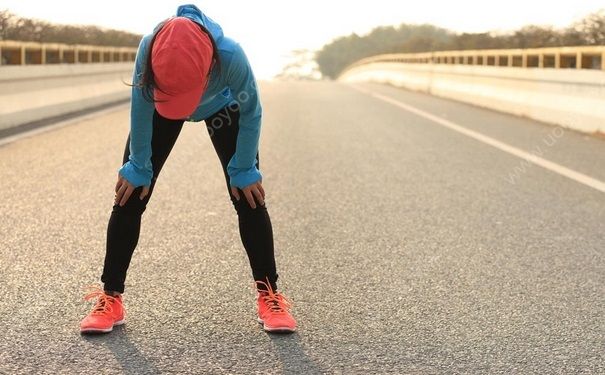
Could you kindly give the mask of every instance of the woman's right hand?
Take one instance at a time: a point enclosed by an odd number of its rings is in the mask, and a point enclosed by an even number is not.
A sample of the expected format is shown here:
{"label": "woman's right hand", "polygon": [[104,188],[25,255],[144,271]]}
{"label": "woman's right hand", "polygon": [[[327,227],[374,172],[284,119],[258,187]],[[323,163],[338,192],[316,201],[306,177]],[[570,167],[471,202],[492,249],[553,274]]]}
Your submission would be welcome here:
{"label": "woman's right hand", "polygon": [[[252,209],[256,209],[255,196],[261,206],[265,206],[265,193],[264,189],[262,185],[262,179],[256,182],[241,189],[248,203]],[[240,199],[240,195],[236,186],[231,186],[231,191],[233,195],[238,202]]]}
{"label": "woman's right hand", "polygon": [[[119,206],[123,206],[127,202],[130,197],[132,193],[136,188],[136,187],[118,173],[118,180],[115,187],[115,195],[114,204],[118,204]],[[144,186],[140,195],[138,196],[141,201],[149,192],[149,186]]]}

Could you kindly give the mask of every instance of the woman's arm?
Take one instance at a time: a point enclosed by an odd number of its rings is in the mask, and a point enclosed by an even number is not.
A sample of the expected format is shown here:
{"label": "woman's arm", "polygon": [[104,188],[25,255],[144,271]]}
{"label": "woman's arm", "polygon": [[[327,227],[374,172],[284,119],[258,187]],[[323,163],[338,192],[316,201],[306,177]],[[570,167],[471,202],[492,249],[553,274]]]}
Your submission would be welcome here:
{"label": "woman's arm", "polygon": [[260,134],[262,111],[257,85],[247,57],[239,44],[235,44],[233,55],[227,71],[229,86],[234,99],[239,103],[240,110],[239,130],[237,138],[236,152],[228,164],[227,170],[230,177],[230,185],[241,189],[260,181],[262,176],[256,165],[256,157],[258,149]]}
{"label": "woman's arm", "polygon": [[141,40],[136,57],[132,83],[130,127],[130,152],[129,161],[124,164],[119,170],[119,174],[135,187],[142,186],[150,186],[153,173],[151,159],[151,144],[153,124],[154,104],[146,100],[143,96],[143,92],[141,86],[146,61],[146,57],[149,43],[151,39],[151,35],[147,35]]}

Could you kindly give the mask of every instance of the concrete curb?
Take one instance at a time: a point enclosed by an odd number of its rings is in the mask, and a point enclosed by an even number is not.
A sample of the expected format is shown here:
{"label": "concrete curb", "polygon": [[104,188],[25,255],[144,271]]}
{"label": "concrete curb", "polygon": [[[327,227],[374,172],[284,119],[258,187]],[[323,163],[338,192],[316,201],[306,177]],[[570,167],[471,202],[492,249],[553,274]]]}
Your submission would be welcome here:
{"label": "concrete curb", "polygon": [[596,70],[519,68],[480,66],[449,65],[436,65],[380,62],[355,66],[343,73],[338,79],[345,82],[368,82],[387,83],[395,86],[427,93],[553,124],[588,133],[605,133],[605,72]]}
{"label": "concrete curb", "polygon": [[121,103],[127,101],[130,96],[131,89],[127,84],[131,82],[132,72],[132,63],[110,63],[106,64],[74,64],[35,66],[0,67],[0,133],[11,134],[20,131],[12,128],[32,126],[31,124],[50,119],[91,110],[115,103]]}

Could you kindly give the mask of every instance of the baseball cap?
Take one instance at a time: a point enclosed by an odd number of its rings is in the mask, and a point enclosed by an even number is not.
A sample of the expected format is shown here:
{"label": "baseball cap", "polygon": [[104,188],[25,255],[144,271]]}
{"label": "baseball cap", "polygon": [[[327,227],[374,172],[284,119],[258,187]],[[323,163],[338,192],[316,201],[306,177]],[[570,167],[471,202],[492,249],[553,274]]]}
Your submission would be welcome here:
{"label": "baseball cap", "polygon": [[167,21],[156,36],[152,49],[152,55],[151,62],[156,85],[154,89],[155,109],[164,117],[171,119],[186,119],[194,112],[200,101],[207,84],[208,73],[212,62],[213,48],[209,36],[193,21],[185,17],[173,17]]}

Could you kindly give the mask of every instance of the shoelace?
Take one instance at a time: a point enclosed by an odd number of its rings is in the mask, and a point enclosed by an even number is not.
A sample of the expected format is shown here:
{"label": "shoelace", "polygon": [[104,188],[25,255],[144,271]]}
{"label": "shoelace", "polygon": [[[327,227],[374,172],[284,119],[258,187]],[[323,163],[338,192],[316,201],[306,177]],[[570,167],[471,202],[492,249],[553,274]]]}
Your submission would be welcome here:
{"label": "shoelace", "polygon": [[88,301],[96,297],[98,299],[92,310],[91,314],[96,315],[104,315],[108,313],[112,313],[113,311],[112,303],[118,298],[105,294],[104,290],[99,287],[95,285],[88,286],[90,292],[85,295],[84,300]]}
{"label": "shoelace", "polygon": [[269,308],[272,313],[286,313],[289,308],[290,310],[292,303],[285,298],[282,294],[278,292],[274,292],[270,284],[267,279],[267,282],[259,281],[255,281],[255,284],[259,284],[267,290],[259,290],[257,286],[257,290],[258,292]]}

